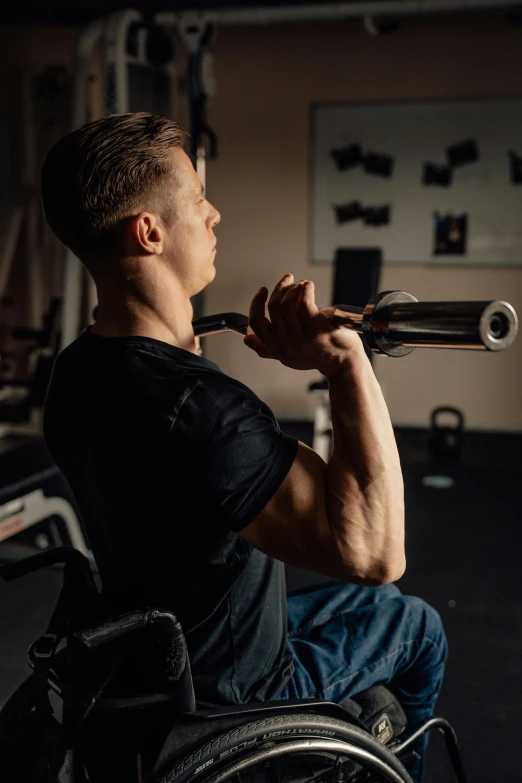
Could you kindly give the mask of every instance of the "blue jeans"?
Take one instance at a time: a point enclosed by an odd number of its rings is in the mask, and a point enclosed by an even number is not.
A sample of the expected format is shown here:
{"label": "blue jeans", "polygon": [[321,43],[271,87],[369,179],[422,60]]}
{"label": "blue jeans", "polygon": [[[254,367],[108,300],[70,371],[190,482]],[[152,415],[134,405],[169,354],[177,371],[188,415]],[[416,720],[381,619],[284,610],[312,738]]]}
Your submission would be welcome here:
{"label": "blue jeans", "polygon": [[[295,672],[278,699],[317,698],[338,703],[378,683],[385,684],[398,698],[406,714],[409,732],[431,717],[441,687],[447,652],[447,643],[440,617],[436,611],[421,599],[403,595],[395,584],[378,587],[365,587],[336,581],[313,586],[288,596],[288,627],[289,641],[294,654]],[[412,746],[422,758],[405,763],[411,776],[418,781],[422,781],[422,760],[427,744],[426,734]]]}

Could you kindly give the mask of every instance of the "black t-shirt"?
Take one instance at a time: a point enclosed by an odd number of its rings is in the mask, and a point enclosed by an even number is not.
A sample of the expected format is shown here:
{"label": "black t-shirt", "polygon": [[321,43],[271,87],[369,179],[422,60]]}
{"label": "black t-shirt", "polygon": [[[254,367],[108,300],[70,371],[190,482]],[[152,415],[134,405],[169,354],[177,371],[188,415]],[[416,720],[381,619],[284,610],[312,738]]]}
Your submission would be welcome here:
{"label": "black t-shirt", "polygon": [[286,595],[283,565],[243,542],[236,533],[255,518],[279,488],[295,457],[298,442],[282,433],[270,409],[246,386],[224,375],[216,364],[163,342],[143,337],[104,338],[86,331],[57,358],[45,405],[44,430],[48,449],[73,489],[102,579],[104,592],[112,600],[128,607],[153,606],[173,610],[185,629],[197,700],[201,704],[239,703],[276,698],[293,672],[292,654],[286,638]]}

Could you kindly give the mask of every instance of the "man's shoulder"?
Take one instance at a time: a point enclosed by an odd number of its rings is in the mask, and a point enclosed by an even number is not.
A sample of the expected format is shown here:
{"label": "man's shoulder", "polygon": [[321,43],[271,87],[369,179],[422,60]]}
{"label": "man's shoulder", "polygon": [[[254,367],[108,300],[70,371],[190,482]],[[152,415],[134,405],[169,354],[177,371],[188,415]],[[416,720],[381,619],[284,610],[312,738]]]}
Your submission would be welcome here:
{"label": "man's shoulder", "polygon": [[255,393],[242,382],[226,374],[213,362],[205,358],[177,349],[172,350],[172,346],[135,346],[129,345],[121,357],[117,371],[127,380],[132,379],[142,390],[155,389],[169,397],[175,392],[187,400],[191,396],[200,403],[207,403],[216,407],[233,400],[237,402],[241,399],[257,399]]}
{"label": "man's shoulder", "polygon": [[203,414],[209,421],[232,417],[243,409],[259,410],[263,405],[254,392],[243,383],[223,373],[217,365],[207,359],[158,341],[141,338],[130,338],[108,343],[100,342],[85,335],[66,348],[56,360],[51,396],[70,396],[71,387],[100,396],[104,404],[115,408],[115,415],[127,416],[132,409],[135,415],[148,412],[146,417],[176,419],[183,409],[183,415],[192,419]]}
{"label": "man's shoulder", "polygon": [[250,388],[241,382],[223,373],[202,372],[191,376],[186,383],[181,415],[193,419],[204,417],[208,426],[216,425],[220,427],[227,424],[233,426],[233,422],[237,422],[244,417],[251,417],[260,413],[267,414],[272,418],[272,413]]}
{"label": "man's shoulder", "polygon": [[74,375],[78,378],[77,369],[91,378],[99,374],[113,383],[121,380],[123,384],[131,383],[133,387],[157,385],[164,386],[172,381],[179,381],[180,385],[226,388],[227,386],[240,387],[248,394],[248,388],[236,380],[225,375],[215,363],[172,345],[160,341],[142,337],[102,338],[85,332],[59,354],[55,363],[55,374]]}

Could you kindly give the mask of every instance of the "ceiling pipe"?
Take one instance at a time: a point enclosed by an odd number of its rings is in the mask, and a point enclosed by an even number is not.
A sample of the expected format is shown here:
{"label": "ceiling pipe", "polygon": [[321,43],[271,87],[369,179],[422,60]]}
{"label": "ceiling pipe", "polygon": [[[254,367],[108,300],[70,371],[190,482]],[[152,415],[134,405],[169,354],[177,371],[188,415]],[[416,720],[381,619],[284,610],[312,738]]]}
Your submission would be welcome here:
{"label": "ceiling pipe", "polygon": [[273,23],[310,22],[381,16],[411,16],[449,12],[457,12],[502,9],[512,9],[522,6],[522,2],[501,0],[368,0],[368,1],[280,7],[258,7],[209,10],[202,9],[198,10],[189,9],[170,12],[160,12],[154,17],[158,24],[176,27],[187,22],[189,18],[198,19],[204,18],[207,22],[221,26],[262,25]]}
{"label": "ceiling pipe", "polygon": [[399,30],[401,26],[401,22],[395,17],[383,16],[375,17],[366,15],[363,19],[363,24],[365,29],[368,34],[376,36],[395,32]]}

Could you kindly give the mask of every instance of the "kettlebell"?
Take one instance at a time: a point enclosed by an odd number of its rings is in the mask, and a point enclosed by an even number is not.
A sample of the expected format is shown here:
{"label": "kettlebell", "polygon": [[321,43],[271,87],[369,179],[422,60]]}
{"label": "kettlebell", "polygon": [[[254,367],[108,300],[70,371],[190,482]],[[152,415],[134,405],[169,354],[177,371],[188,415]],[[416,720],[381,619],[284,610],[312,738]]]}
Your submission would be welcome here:
{"label": "kettlebell", "polygon": [[[464,415],[459,409],[449,406],[441,406],[433,410],[431,414],[431,429],[428,441],[428,447],[431,454],[435,459],[451,460],[455,460],[459,458],[463,448],[464,442]],[[441,415],[449,414],[455,417],[455,423],[451,426],[440,424]]]}

